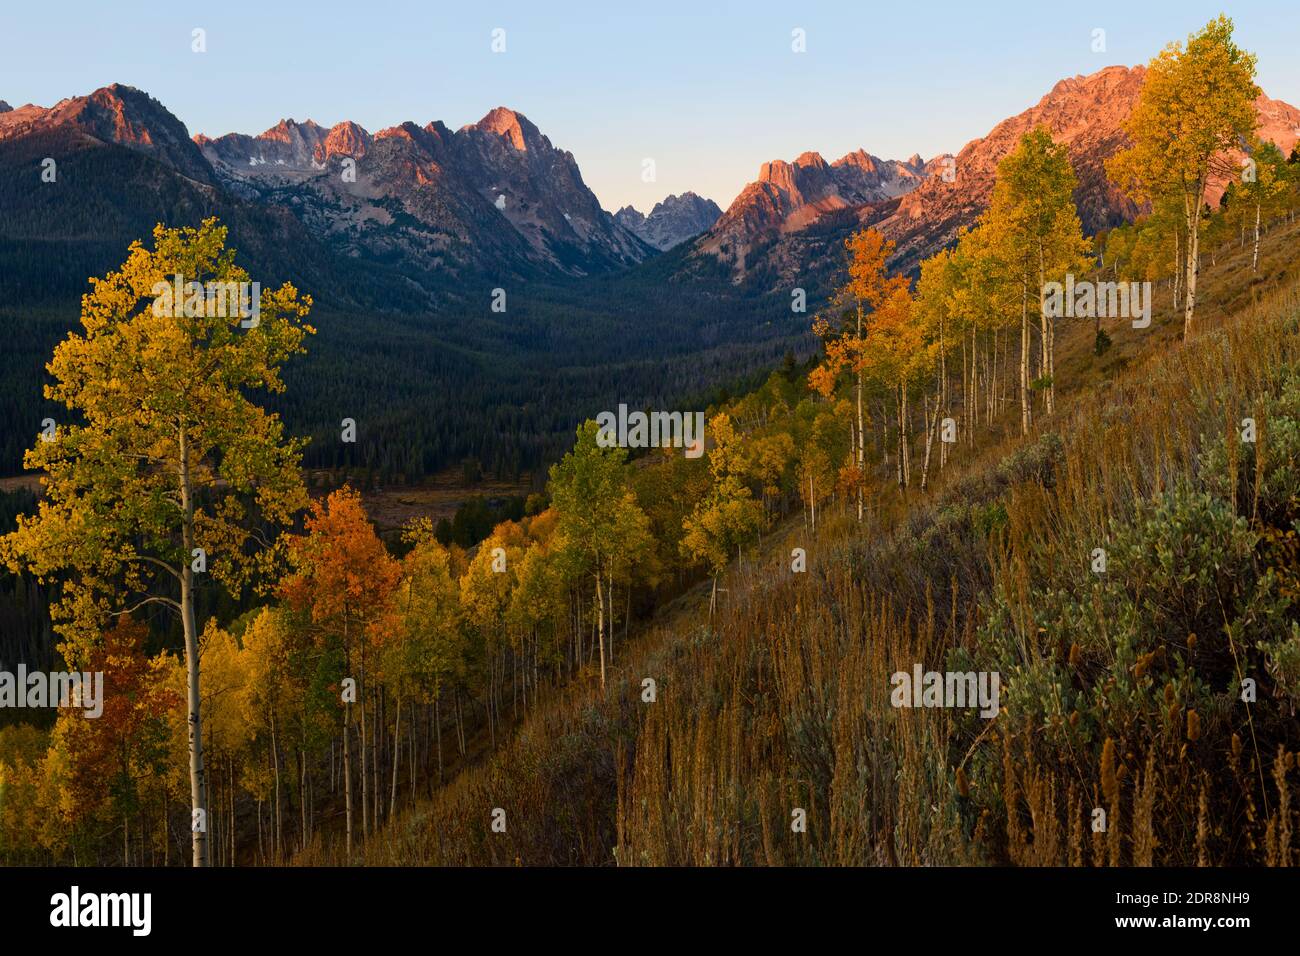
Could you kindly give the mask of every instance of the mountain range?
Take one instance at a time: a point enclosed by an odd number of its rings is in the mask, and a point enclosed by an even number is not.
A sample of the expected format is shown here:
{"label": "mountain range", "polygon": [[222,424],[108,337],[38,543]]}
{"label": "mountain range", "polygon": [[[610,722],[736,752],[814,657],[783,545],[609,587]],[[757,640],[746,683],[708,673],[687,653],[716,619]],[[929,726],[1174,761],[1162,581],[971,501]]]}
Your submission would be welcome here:
{"label": "mountain range", "polygon": [[[437,121],[421,126],[409,122],[372,134],[354,122],[330,127],[287,119],[258,136],[190,137],[183,124],[154,98],[129,86],[116,84],[43,108],[32,104],[0,113],[0,195],[9,214],[0,226],[0,253],[12,242],[62,248],[66,255],[46,255],[34,266],[51,282],[50,260],[75,260],[93,273],[111,267],[131,240],[147,235],[154,220],[183,225],[214,214],[231,224],[232,242],[274,278],[290,278],[341,302],[380,302],[403,309],[428,309],[454,300],[479,278],[498,284],[517,278],[561,279],[624,270],[655,254],[657,250],[614,220],[585,184],[572,153],[556,148],[525,116],[500,107],[455,132]],[[55,183],[43,183],[41,174],[46,157],[58,163]],[[90,255],[101,244],[116,247],[116,260]],[[9,247],[10,260],[24,261],[23,250]],[[11,271],[4,281],[23,283]]]}
{"label": "mountain range", "polygon": [[[557,281],[631,272],[647,260],[674,251],[666,278],[674,283],[721,274],[759,294],[799,284],[820,288],[840,265],[842,237],[865,225],[876,225],[898,244],[896,267],[905,271],[948,242],[988,204],[997,163],[1029,128],[1044,123],[1068,149],[1080,183],[1076,197],[1085,229],[1092,232],[1131,218],[1138,210],[1107,180],[1103,164],[1125,141],[1122,126],[1141,90],[1144,68],[1116,66],[1062,80],[1030,107],[949,155],[883,160],[861,148],[829,163],[817,152],[766,162],[725,211],[691,192],[665,198],[647,216],[629,206],[609,214],[586,185],[573,154],[557,147],[524,115],[501,106],[455,131],[440,122],[402,124],[372,133],[351,120],[329,127],[287,119],[259,135],[190,136],[182,122],[145,92],[118,83],[47,107],[0,105],[0,193],[11,213],[0,227],[0,249],[18,242],[120,251],[157,219],[179,222],[217,213],[238,226],[237,244],[272,271],[318,286],[323,294],[419,309],[454,300],[471,280],[538,278]],[[1261,134],[1288,152],[1300,137],[1300,109],[1260,95]],[[35,188],[45,156],[70,164],[59,191]],[[111,160],[95,151],[125,149]],[[77,204],[95,213],[67,215]]]}
{"label": "mountain range", "polygon": [[290,119],[255,137],[234,133],[212,139],[200,136],[194,140],[222,184],[232,192],[266,204],[289,200],[312,232],[351,256],[404,254],[433,268],[453,271],[488,260],[576,275],[624,268],[641,262],[654,251],[603,209],[584,181],[572,153],[558,149],[523,115],[499,106],[478,122],[454,131],[437,121],[421,126],[409,122],[371,134],[353,121],[326,129],[309,120],[300,124]]}
{"label": "mountain range", "polygon": [[[1013,149],[1022,134],[1041,124],[1047,126],[1057,141],[1066,145],[1079,183],[1075,196],[1085,232],[1090,234],[1131,219],[1139,210],[1108,181],[1103,163],[1127,143],[1122,127],[1140,95],[1145,67],[1110,66],[1090,75],[1063,79],[1030,108],[997,124],[988,134],[969,142],[954,155],[943,154],[923,163],[915,156],[903,163],[879,160],[859,151],[828,165],[817,153],[804,153],[792,163],[765,162],[756,181],[745,187],[714,228],[697,242],[692,255],[725,263],[737,283],[752,279],[765,288],[789,288],[822,274],[826,265],[840,267],[839,242],[852,231],[873,224],[898,245],[894,267],[905,272],[916,268],[920,260],[952,241],[961,228],[971,224],[989,203],[998,162]],[[1300,109],[1262,94],[1256,102],[1261,137],[1277,144],[1287,155],[1300,137]],[[1212,184],[1208,199],[1216,203],[1223,184]]]}

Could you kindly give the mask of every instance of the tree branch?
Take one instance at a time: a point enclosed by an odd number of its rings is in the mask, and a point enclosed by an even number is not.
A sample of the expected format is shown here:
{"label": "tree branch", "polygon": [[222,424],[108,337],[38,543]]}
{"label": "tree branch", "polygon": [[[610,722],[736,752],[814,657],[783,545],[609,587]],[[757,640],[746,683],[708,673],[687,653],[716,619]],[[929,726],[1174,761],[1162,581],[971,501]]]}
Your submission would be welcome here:
{"label": "tree branch", "polygon": [[173,576],[179,583],[181,580],[181,574],[168,564],[158,559],[142,555],[128,556],[123,560],[145,562],[158,566]]}
{"label": "tree branch", "polygon": [[142,607],[151,603],[159,603],[170,607],[179,614],[181,610],[180,604],[172,599],[160,596],[152,596],[143,600],[129,608],[116,612],[111,612],[111,616],[120,616],[130,614]]}

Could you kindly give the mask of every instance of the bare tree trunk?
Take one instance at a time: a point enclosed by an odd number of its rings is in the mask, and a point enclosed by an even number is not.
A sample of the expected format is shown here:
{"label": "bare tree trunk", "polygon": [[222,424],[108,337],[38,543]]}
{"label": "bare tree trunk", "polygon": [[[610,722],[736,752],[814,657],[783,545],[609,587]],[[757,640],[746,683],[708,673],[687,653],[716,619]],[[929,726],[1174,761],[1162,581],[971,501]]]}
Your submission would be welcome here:
{"label": "bare tree trunk", "polygon": [[1029,378],[1029,358],[1030,354],[1029,329],[1027,302],[1027,279],[1022,276],[1022,312],[1021,333],[1020,382],[1021,416],[1022,434],[1028,435],[1030,427]]}
{"label": "bare tree trunk", "polygon": [[181,572],[181,612],[184,634],[187,681],[188,742],[192,817],[192,866],[205,867],[210,865],[207,831],[206,776],[203,756],[200,683],[200,667],[197,626],[195,614],[194,573],[190,559],[195,547],[194,522],[194,508],[189,467],[189,443],[183,423],[178,423],[179,457],[179,488],[181,500],[183,554]]}
{"label": "bare tree trunk", "polygon": [[814,476],[811,466],[809,469],[809,486],[810,490],[809,501],[811,521],[811,528],[814,535],[816,531],[816,512],[815,491]]}
{"label": "bare tree trunk", "polygon": [[1182,237],[1179,229],[1174,229],[1175,245],[1175,261],[1173,291],[1173,298],[1175,310],[1182,307],[1182,285],[1186,269],[1186,259],[1183,255]]}
{"label": "bare tree trunk", "polygon": [[381,731],[384,726],[385,713],[382,683],[375,688],[372,696],[376,705],[376,714],[372,729],[371,751],[372,762],[373,812],[372,830],[378,832],[383,802],[382,797],[382,774],[381,767],[384,755],[381,737]]}
{"label": "bare tree trunk", "polygon": [[350,759],[350,740],[351,702],[345,702],[344,709],[342,760],[343,766],[346,820],[346,848],[349,866],[352,862],[353,844],[353,806],[352,779]]}
{"label": "bare tree trunk", "polygon": [[229,862],[231,866],[235,866],[237,849],[236,842],[236,810],[235,799],[236,795],[235,780],[235,765],[233,756],[228,756],[228,763],[230,776],[229,797],[230,827],[230,853]]}
{"label": "bare tree trunk", "polygon": [[[863,423],[863,370],[859,366],[856,377],[856,414],[857,426],[856,459],[859,476],[864,472],[865,454]],[[859,480],[857,490],[857,519],[860,524],[863,520],[864,510],[863,482]],[[860,341],[862,335],[862,309],[860,300],[857,305],[857,337]]]}
{"label": "bare tree trunk", "polygon": [[901,450],[902,454],[904,486],[910,488],[910,412],[906,379],[905,378],[902,390],[902,437],[903,441]]}
{"label": "bare tree trunk", "polygon": [[459,694],[459,686],[454,689],[454,701],[456,713],[457,731],[458,749],[462,759],[466,753],[466,747],[464,731],[463,711]]}
{"label": "bare tree trunk", "polygon": [[602,692],[605,687],[606,678],[605,655],[605,615],[604,600],[599,566],[597,566],[595,577],[597,596],[598,624],[598,633],[600,660],[600,678]]}
{"label": "bare tree trunk", "polygon": [[489,725],[492,748],[496,750],[496,732],[495,711],[493,705],[495,681],[496,657],[495,652],[490,652],[488,656],[489,668],[489,678],[485,696],[485,707]]}
{"label": "bare tree trunk", "polygon": [[[962,337],[962,403],[963,407],[962,416],[966,436],[972,435],[973,427],[972,417],[974,413],[975,399],[969,386],[968,375],[967,348],[965,335],[963,333]],[[972,344],[974,340],[974,329],[972,325]]]}
{"label": "bare tree trunk", "polygon": [[365,645],[364,636],[361,645],[361,656],[357,698],[360,704],[360,745],[361,831],[364,845],[368,837],[369,829],[369,802],[368,743],[366,714]]}
{"label": "bare tree trunk", "polygon": [[1043,250],[1040,240],[1039,247],[1039,307],[1041,322],[1041,354],[1042,376],[1045,380],[1045,411],[1050,416],[1054,410],[1054,384],[1053,377],[1054,355],[1054,320],[1043,306],[1045,275]]}
{"label": "bare tree trunk", "polygon": [[[949,381],[946,369],[946,342],[945,338],[946,326],[941,316],[940,325],[939,377],[940,387],[940,393],[936,399],[936,403],[942,406],[945,416],[950,412],[950,396]],[[939,467],[941,471],[946,464],[947,456],[947,443],[941,442],[940,447]]]}
{"label": "bare tree trunk", "polygon": [[1258,200],[1256,204],[1254,227],[1254,246],[1252,264],[1252,273],[1257,272],[1260,243],[1261,204]]}
{"label": "bare tree trunk", "polygon": [[[1042,245],[1040,240],[1038,251],[1038,262],[1039,294],[1038,300],[1040,319],[1040,378],[1048,379],[1050,374],[1049,341],[1049,320],[1043,305],[1043,288],[1045,276]],[[1053,407],[1053,399],[1050,384],[1044,383],[1044,392],[1045,412],[1050,415]]]}
{"label": "bare tree trunk", "polygon": [[389,818],[391,819],[395,812],[399,758],[400,752],[398,748],[400,741],[400,718],[401,714],[400,697],[395,700],[395,727],[393,739],[394,747],[393,754],[390,799]]}
{"label": "bare tree trunk", "polygon": [[1196,287],[1199,268],[1199,217],[1201,196],[1204,192],[1204,182],[1199,182],[1194,196],[1185,197],[1185,204],[1187,231],[1186,283],[1184,313],[1184,342],[1188,341],[1191,335],[1196,299]]}
{"label": "bare tree trunk", "polygon": [[905,488],[905,479],[903,469],[903,458],[902,451],[904,439],[902,424],[902,388],[901,383],[896,389],[896,393],[894,397],[897,428],[896,445],[896,482],[900,489]]}
{"label": "bare tree trunk", "polygon": [[924,460],[920,488],[923,493],[927,488],[928,472],[931,455],[931,449],[935,430],[937,426],[941,403],[942,389],[940,385],[936,392],[933,416],[929,416],[928,403],[928,398],[923,398],[925,405],[923,409],[928,421],[926,436]]}
{"label": "bare tree trunk", "polygon": [[275,809],[271,820],[273,832],[272,836],[274,848],[273,859],[279,861],[281,852],[281,832],[282,823],[281,808],[282,804],[280,770],[278,756],[278,734],[276,717],[274,707],[270,711],[272,738],[271,743],[272,759],[275,787]]}
{"label": "bare tree trunk", "polygon": [[443,781],[443,754],[441,738],[440,700],[441,694],[440,688],[439,691],[435,696],[434,709],[434,718],[438,773],[438,780],[440,786]]}
{"label": "bare tree trunk", "polygon": [[[991,341],[987,341],[983,359],[985,382],[984,393],[982,398],[984,423],[987,425],[991,422],[998,399],[997,391],[998,387],[997,375],[998,359],[998,347],[999,341],[998,330],[994,327]],[[973,434],[969,441],[974,442]]]}

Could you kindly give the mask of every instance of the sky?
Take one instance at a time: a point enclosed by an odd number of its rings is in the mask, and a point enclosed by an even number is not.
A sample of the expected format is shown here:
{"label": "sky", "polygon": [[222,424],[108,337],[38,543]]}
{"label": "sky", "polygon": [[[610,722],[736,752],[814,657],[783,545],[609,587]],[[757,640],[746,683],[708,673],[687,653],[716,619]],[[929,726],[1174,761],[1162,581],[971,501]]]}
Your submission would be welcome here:
{"label": "sky", "polygon": [[[626,2],[622,0],[469,3],[317,0],[311,4],[225,0],[215,3],[71,0],[48,4],[0,0],[0,97],[15,107],[30,102],[46,106],[118,81],[151,93],[195,134],[259,133],[286,117],[329,125],[350,118],[372,132],[403,122],[441,120],[453,129],[478,120],[496,105],[527,115],[556,146],[573,152],[587,183],[609,211],[630,203],[645,212],[666,195],[691,190],[726,207],[765,161],[818,151],[830,161],[859,148],[886,159],[951,152],[1039,100],[1060,79],[1118,64],[1145,63],[1169,41],[1182,39],[1222,11],[1234,17],[1237,43],[1258,55],[1258,83],[1270,96],[1300,105],[1300,1],[1215,2],[1195,0],[1074,3],[917,0],[814,2]],[[192,51],[194,29],[206,31],[206,53]],[[504,52],[493,52],[494,31],[504,31]],[[795,30],[802,31],[805,52],[795,52]],[[1104,31],[1104,51],[1093,50],[1098,30]],[[653,181],[646,181],[646,159],[653,160]]]}

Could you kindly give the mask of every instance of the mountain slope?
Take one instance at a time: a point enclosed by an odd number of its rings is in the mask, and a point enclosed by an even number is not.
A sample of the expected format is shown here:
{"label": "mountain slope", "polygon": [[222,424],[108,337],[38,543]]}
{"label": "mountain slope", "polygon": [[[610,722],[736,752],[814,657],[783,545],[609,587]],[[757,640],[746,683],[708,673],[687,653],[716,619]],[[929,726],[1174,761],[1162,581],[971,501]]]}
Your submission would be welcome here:
{"label": "mountain slope", "polygon": [[[1047,125],[1056,140],[1067,145],[1079,182],[1075,197],[1085,231],[1091,233],[1133,218],[1137,208],[1108,181],[1103,163],[1127,142],[1121,127],[1140,95],[1145,67],[1110,66],[1089,75],[1062,79],[1033,106],[998,123],[984,136],[968,142],[954,157],[940,156],[921,166],[917,158],[884,168],[872,157],[854,153],[829,167],[815,154],[805,154],[793,163],[765,163],[757,182],[749,184],[714,228],[694,244],[695,255],[713,257],[729,265],[736,281],[757,281],[775,289],[804,284],[819,273],[813,256],[822,253],[836,255],[835,244],[851,231],[871,224],[897,243],[896,268],[907,271],[948,243],[988,206],[998,162],[1013,149],[1021,135],[1039,124]],[[1260,134],[1288,152],[1300,136],[1300,109],[1262,95],[1256,105],[1261,121]],[[846,188],[845,173],[850,168],[863,170],[865,189]],[[1209,195],[1216,200],[1221,185]]]}
{"label": "mountain slope", "polygon": [[205,185],[213,185],[212,171],[188,135],[185,126],[152,97],[131,87],[114,83],[89,95],[62,100],[49,109],[28,105],[16,110],[0,111],[0,142],[32,136],[58,129],[72,130],[90,140],[123,146],[150,156],[180,174]]}
{"label": "mountain slope", "polygon": [[[797,512],[731,565],[718,611],[709,615],[707,582],[665,607],[621,649],[604,687],[590,670],[534,705],[510,740],[397,818],[366,849],[366,863],[390,865],[919,865],[988,864],[1085,865],[1089,859],[1138,863],[1143,833],[1156,865],[1263,863],[1267,831],[1286,826],[1284,809],[1265,821],[1264,777],[1249,770],[1252,757],[1268,772],[1280,742],[1293,752],[1300,741],[1282,678],[1269,678],[1259,656],[1247,670],[1269,685],[1249,711],[1237,702],[1232,659],[1257,648],[1229,645],[1215,612],[1242,610],[1248,583],[1227,573],[1194,581],[1198,554],[1254,563],[1215,537],[1225,525],[1239,538],[1278,503],[1294,510],[1295,458],[1278,454],[1255,486],[1253,453],[1222,435],[1223,419],[1242,407],[1267,411],[1282,449],[1293,447],[1300,406],[1300,292],[1296,225],[1270,233],[1264,283],[1251,276],[1248,254],[1228,247],[1206,271],[1205,332],[1184,348],[1170,290],[1162,288],[1157,323],[1147,331],[1115,326],[1117,355],[1094,355],[1091,322],[1069,326],[1067,399],[1030,439],[995,428],[954,456],[931,494],[901,498],[881,475],[880,503],[863,526],[836,504],[821,510],[816,536]],[[994,666],[1002,676],[1003,709],[993,724],[953,710],[893,707],[890,674],[916,665],[961,669]],[[1090,642],[1071,647],[1070,620],[1045,616],[1052,584],[1081,596],[1080,608],[1138,592],[1134,616],[1087,628]],[[1087,823],[1110,748],[1121,779],[1125,829],[1087,845]],[[1101,532],[1114,560],[1104,584],[1079,561]],[[1215,828],[1189,826],[1182,811],[1207,793]],[[344,863],[337,841],[301,855],[305,864]],[[510,829],[496,834],[482,806],[505,807]],[[788,573],[793,546],[808,548],[809,574]],[[1217,523],[1184,523],[1186,508],[1208,508]],[[808,830],[791,831],[791,807],[807,809]],[[1220,586],[1219,602],[1178,600],[1197,587],[1210,596]],[[1122,696],[1122,707],[1097,706],[1093,695]],[[1268,735],[1253,745],[1249,726],[1267,725]],[[1220,472],[1227,459],[1247,493]],[[656,680],[657,699],[642,696],[646,676]],[[986,620],[1012,601],[1017,614]],[[1174,574],[1150,555],[1172,555]],[[1276,643],[1289,632],[1251,633]],[[1165,770],[1151,779],[1147,756]]]}

